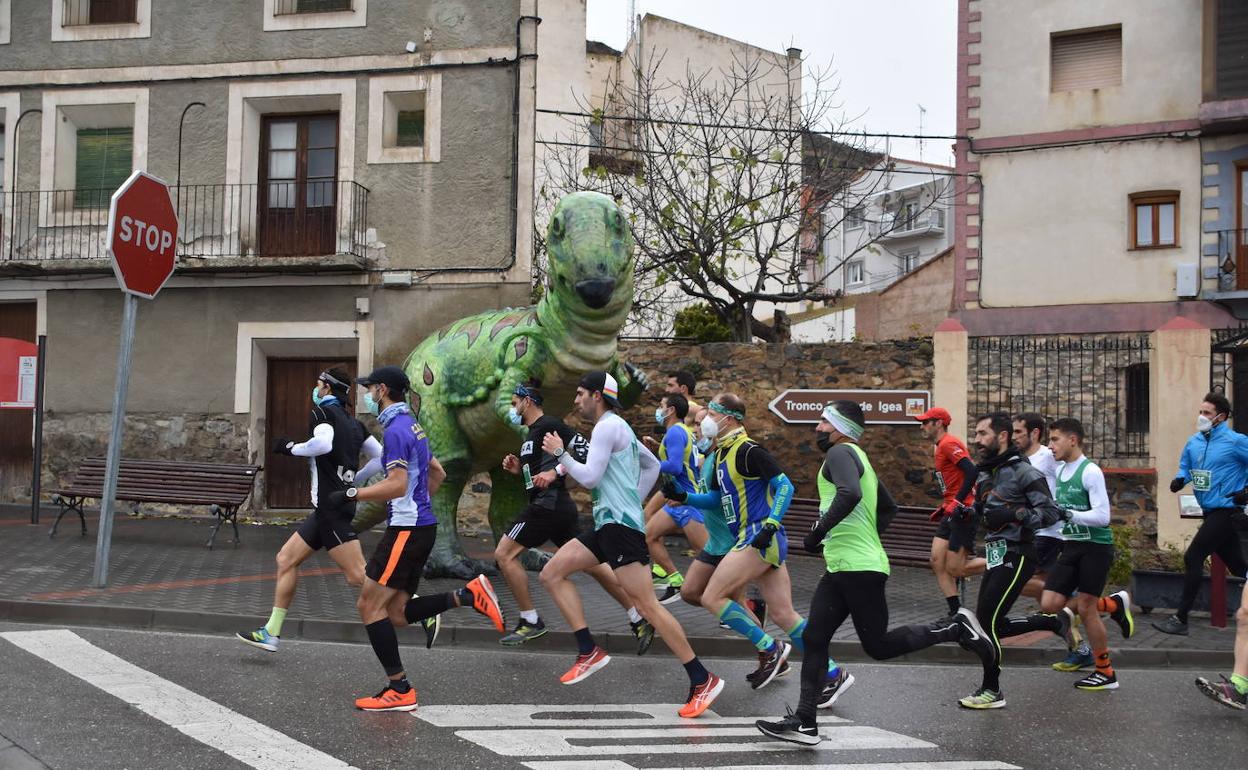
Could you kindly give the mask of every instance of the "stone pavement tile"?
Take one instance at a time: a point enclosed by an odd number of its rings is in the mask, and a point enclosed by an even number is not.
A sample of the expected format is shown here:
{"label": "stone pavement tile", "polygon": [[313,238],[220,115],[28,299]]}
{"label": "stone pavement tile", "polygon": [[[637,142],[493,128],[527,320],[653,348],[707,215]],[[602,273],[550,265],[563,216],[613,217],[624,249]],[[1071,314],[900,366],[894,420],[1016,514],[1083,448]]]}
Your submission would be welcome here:
{"label": "stone pavement tile", "polygon": [[0,767],[4,770],[48,770],[48,766],[37,759],[20,747],[0,736]]}
{"label": "stone pavement tile", "polygon": [[[211,519],[138,518],[120,514],[116,520],[108,588],[90,589],[94,558],[96,518],[88,513],[89,536],[80,537],[75,529],[65,529],[54,539],[48,538],[49,517],[36,526],[26,524],[27,511],[0,507],[0,534],[4,539],[5,558],[0,561],[0,598],[157,610],[178,610],[234,616],[266,617],[272,602],[274,556],[294,531],[293,525],[251,525],[241,527],[241,545],[234,547],[231,532],[221,534],[213,551],[204,547]],[[355,594],[327,556],[320,553],[305,563],[288,622],[309,619],[356,622]],[[891,625],[932,622],[948,611],[929,569],[894,566],[887,587]],[[1165,649],[1231,649],[1235,628],[1215,629],[1194,615],[1190,637],[1167,636],[1150,627],[1154,616],[1137,615],[1137,633],[1129,646]],[[590,579],[580,574],[573,579],[580,587],[590,628],[598,633],[629,634],[626,612]],[[823,560],[796,554],[789,562],[795,610],[806,615],[815,586],[823,573]],[[667,605],[691,636],[735,638],[705,609],[678,602]],[[530,573],[530,587],[537,610],[556,630],[564,626],[556,606]],[[487,629],[490,622],[468,609],[445,614],[444,625]],[[493,579],[510,626],[518,619],[514,599],[501,576]],[[489,559],[493,543],[485,537],[465,540],[465,548],[478,558]],[[418,589],[421,594],[455,590],[461,584],[452,580],[426,580]],[[689,562],[684,541],[673,539],[669,548],[682,570]],[[367,556],[380,537],[379,529],[360,536]],[[836,632],[835,639],[856,639],[853,623],[847,622]],[[966,589],[967,605],[973,607],[979,585],[973,578]],[[1021,599],[1014,610],[1021,615],[1036,610],[1033,600]],[[1061,647],[1060,640],[1036,640],[1039,647]],[[1116,627],[1110,624],[1110,645],[1120,645]],[[774,625],[768,630],[784,635]]]}

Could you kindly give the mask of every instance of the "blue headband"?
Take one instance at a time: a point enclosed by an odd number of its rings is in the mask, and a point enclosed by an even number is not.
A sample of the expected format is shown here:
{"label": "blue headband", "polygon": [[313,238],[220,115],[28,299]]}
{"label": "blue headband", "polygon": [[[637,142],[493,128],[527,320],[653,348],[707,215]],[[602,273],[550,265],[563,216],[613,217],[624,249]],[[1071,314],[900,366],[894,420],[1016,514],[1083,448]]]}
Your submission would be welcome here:
{"label": "blue headband", "polygon": [[516,385],[513,391],[513,395],[520,398],[526,398],[530,400],[536,405],[541,405],[543,400],[542,396],[532,389],[522,383]]}

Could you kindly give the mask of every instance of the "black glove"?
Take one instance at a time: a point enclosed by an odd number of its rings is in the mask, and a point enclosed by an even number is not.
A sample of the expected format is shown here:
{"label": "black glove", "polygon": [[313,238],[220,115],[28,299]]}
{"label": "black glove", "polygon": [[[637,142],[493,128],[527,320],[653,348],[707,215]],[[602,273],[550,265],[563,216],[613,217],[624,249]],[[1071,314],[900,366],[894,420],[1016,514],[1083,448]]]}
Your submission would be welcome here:
{"label": "black glove", "polygon": [[986,526],[993,531],[1013,523],[1020,521],[1019,511],[1015,508],[1006,506],[999,506],[987,511],[984,518]]}
{"label": "black glove", "polygon": [[1231,495],[1231,500],[1238,506],[1243,506],[1248,505],[1248,487]]}
{"label": "black glove", "polygon": [[751,542],[751,546],[757,548],[761,551],[765,551],[770,545],[779,527],[774,523],[769,521],[764,523],[761,529],[755,536]]}
{"label": "black glove", "polygon": [[805,536],[803,540],[803,546],[806,551],[812,554],[821,554],[823,551],[823,542],[827,535],[826,531],[822,529],[816,524]]}
{"label": "black glove", "polygon": [[292,456],[292,449],[296,442],[287,438],[278,438],[273,441],[272,450],[275,454]]}
{"label": "black glove", "polygon": [[661,492],[668,500],[678,503],[682,503],[686,502],[688,495],[676,482],[669,480],[662,485]]}
{"label": "black glove", "polygon": [[1171,482],[1169,488],[1171,493],[1177,493],[1186,485],[1186,481],[1180,477],[1176,477]]}
{"label": "black glove", "polygon": [[350,487],[345,490],[335,490],[330,492],[327,496],[326,500],[330,507],[340,509],[345,507],[349,504],[354,505],[356,488]]}

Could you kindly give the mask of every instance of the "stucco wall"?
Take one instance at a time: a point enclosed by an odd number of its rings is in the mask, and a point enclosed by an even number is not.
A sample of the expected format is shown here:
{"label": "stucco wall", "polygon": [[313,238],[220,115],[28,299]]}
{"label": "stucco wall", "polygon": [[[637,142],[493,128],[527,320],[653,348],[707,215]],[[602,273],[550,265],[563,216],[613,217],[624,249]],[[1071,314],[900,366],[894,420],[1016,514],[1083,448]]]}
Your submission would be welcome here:
{"label": "stucco wall", "polygon": [[[1198,262],[1201,208],[1200,157],[1196,141],[1148,141],[981,157],[983,187],[980,292],[982,307],[1005,307],[1127,302],[1158,302],[1175,300],[1175,265]],[[1180,191],[1179,248],[1130,250],[1129,193],[1164,189]]]}
{"label": "stucco wall", "polygon": [[[980,54],[979,127],[973,135],[983,137],[1066,130],[1090,126],[1187,119],[1195,116],[1201,100],[1201,54],[1202,0],[1058,0],[1019,3],[1014,0],[980,0],[982,41],[970,44],[969,54]],[[1050,92],[1050,33],[1107,26],[1122,24],[1122,86],[1054,93]]]}
{"label": "stucco wall", "polygon": [[880,294],[860,297],[856,305],[858,338],[865,340],[891,340],[930,336],[938,325],[950,315],[951,309],[954,264],[952,251],[947,251],[914,273],[896,283]]}

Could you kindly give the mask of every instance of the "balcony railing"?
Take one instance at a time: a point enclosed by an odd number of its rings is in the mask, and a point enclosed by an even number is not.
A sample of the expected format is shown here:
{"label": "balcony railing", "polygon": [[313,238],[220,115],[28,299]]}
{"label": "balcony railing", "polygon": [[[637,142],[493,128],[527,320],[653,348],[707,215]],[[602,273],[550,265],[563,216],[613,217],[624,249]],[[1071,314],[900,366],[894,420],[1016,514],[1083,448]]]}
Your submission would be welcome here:
{"label": "balcony railing", "polygon": [[[171,188],[180,223],[177,256],[193,258],[304,257],[339,254],[365,258],[368,221],[368,189],[353,181],[296,183],[188,185]],[[108,203],[113,190],[78,190],[4,192],[0,196],[3,206],[0,223],[0,264],[19,262],[49,262],[69,260],[102,260],[108,257],[106,238]]]}
{"label": "balcony railing", "polygon": [[275,16],[314,13],[341,12],[353,10],[353,0],[276,0],[273,12]]}
{"label": "balcony railing", "polygon": [[870,230],[872,236],[883,238],[898,238],[930,233],[935,234],[943,233],[945,226],[945,213],[943,209],[932,208],[911,215],[903,211],[884,215],[877,221],[871,223]]}
{"label": "balcony railing", "polygon": [[1218,230],[1217,258],[1218,262],[1218,278],[1217,291],[1220,293],[1242,291],[1248,291],[1248,229]]}
{"label": "balcony railing", "polygon": [[62,27],[108,24],[138,23],[137,0],[62,0]]}

